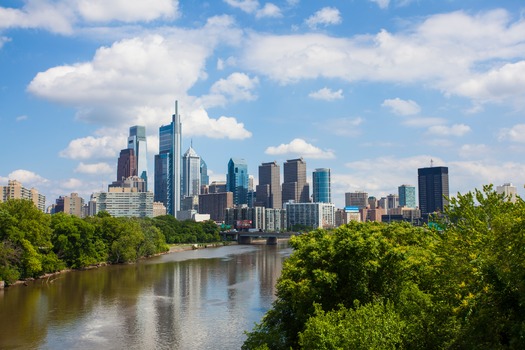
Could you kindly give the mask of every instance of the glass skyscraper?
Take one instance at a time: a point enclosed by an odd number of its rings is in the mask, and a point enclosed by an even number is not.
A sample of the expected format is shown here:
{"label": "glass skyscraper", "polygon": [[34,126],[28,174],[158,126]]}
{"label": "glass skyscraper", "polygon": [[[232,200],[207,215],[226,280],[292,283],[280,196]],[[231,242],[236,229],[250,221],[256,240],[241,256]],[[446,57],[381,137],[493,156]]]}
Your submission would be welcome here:
{"label": "glass skyscraper", "polygon": [[175,113],[172,117],[172,122],[168,125],[159,127],[159,154],[155,156],[155,200],[163,203],[167,209],[167,213],[176,217],[177,213],[180,209],[181,195],[181,136],[182,130],[180,119],[178,112],[178,103],[176,100],[175,105]]}
{"label": "glass skyscraper", "polygon": [[191,146],[182,157],[182,194],[183,198],[188,197],[192,197],[200,195],[201,177],[201,159]]}
{"label": "glass skyscraper", "polygon": [[[143,179],[146,185],[146,191],[148,179],[147,172],[147,151],[146,132],[144,126],[132,126],[130,128],[128,140],[128,149],[133,149],[136,161],[137,176]],[[116,179],[119,181],[120,179]]]}
{"label": "glass skyscraper", "polygon": [[228,170],[226,182],[226,190],[229,192],[233,192],[233,204],[236,205],[248,204],[248,187],[249,177],[248,173],[247,164],[244,159],[236,158],[231,158],[228,164]]}
{"label": "glass skyscraper", "polygon": [[399,206],[404,207],[412,208],[416,208],[416,195],[415,186],[407,185],[406,186],[405,184],[398,187],[399,202]]}
{"label": "glass skyscraper", "polygon": [[331,203],[331,185],[330,168],[318,168],[313,172],[312,182],[313,180],[313,203]]}
{"label": "glass skyscraper", "polygon": [[439,212],[443,212],[445,206],[448,205],[449,189],[448,167],[431,167],[427,168],[422,168],[418,169],[418,184],[419,206],[422,215],[423,215],[439,211]]}

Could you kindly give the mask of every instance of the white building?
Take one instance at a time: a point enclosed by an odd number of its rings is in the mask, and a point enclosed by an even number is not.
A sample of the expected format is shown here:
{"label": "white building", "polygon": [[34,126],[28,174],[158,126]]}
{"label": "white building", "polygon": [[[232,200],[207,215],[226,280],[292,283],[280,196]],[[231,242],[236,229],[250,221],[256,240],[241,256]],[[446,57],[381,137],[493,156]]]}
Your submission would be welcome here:
{"label": "white building", "polygon": [[110,188],[110,192],[100,192],[92,194],[90,202],[93,202],[95,207],[94,215],[102,211],[107,211],[112,217],[153,217],[153,192],[135,192],[125,188],[113,187],[115,188]]}
{"label": "white building", "polygon": [[504,194],[505,198],[514,203],[515,203],[517,194],[517,188],[510,183],[505,183],[504,185],[496,187],[496,192],[500,194]]}
{"label": "white building", "polygon": [[331,228],[335,227],[335,205],[332,203],[297,203],[289,202],[284,204],[287,214],[287,223],[289,228],[290,228],[297,224],[311,227],[315,229],[320,228]]}

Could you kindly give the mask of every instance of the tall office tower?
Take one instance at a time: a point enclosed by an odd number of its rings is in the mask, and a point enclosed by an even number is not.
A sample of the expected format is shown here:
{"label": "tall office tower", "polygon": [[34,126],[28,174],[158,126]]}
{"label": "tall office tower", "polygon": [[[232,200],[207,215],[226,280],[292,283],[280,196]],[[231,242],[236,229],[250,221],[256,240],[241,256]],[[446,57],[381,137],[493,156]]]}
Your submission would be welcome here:
{"label": "tall office tower", "polygon": [[[147,175],[147,151],[146,132],[144,126],[131,126],[128,139],[128,149],[133,149],[135,157],[136,165],[137,176],[141,177],[144,181],[146,185],[146,191],[147,189],[147,184],[148,180]],[[121,180],[119,177],[118,181]],[[133,174],[129,176],[136,175]]]}
{"label": "tall office tower", "polygon": [[209,184],[209,178],[207,170],[207,165],[203,159],[201,158],[200,157],[200,162],[201,186],[208,186]]}
{"label": "tall office tower", "polygon": [[125,179],[132,176],[137,176],[137,166],[136,168],[137,163],[134,150],[130,148],[126,149],[120,150],[120,155],[118,159],[117,170],[117,182],[120,183]]}
{"label": "tall office tower", "polygon": [[416,203],[415,186],[413,186],[404,184],[398,187],[399,205],[399,206],[404,207],[412,208],[416,208]]}
{"label": "tall office tower", "polygon": [[449,186],[448,167],[431,167],[427,168],[418,168],[418,184],[419,206],[422,215],[432,213],[438,211],[443,212],[445,206],[448,205],[448,201],[445,197],[449,198]]}
{"label": "tall office tower", "polygon": [[177,213],[180,209],[181,193],[181,146],[182,128],[178,111],[178,101],[175,101],[175,113],[172,117],[172,122],[168,125],[159,127],[159,154],[155,156],[155,179],[154,183],[155,189],[155,201],[163,203],[167,209],[167,213],[176,217]]}
{"label": "tall office tower", "polygon": [[312,173],[313,189],[313,203],[331,203],[331,183],[330,168],[318,168]]}
{"label": "tall office tower", "polygon": [[272,162],[262,163],[259,167],[259,183],[256,187],[256,205],[265,207],[266,208],[282,208],[282,197],[280,183],[280,168],[276,161]]}
{"label": "tall office tower", "polygon": [[352,207],[358,207],[358,209],[362,209],[367,207],[368,203],[368,193],[359,191],[355,191],[357,192],[353,192],[345,193],[345,206],[347,207],[351,206]]}
{"label": "tall office tower", "polygon": [[399,196],[396,194],[390,194],[386,196],[387,200],[387,205],[386,209],[391,210],[389,209],[397,208],[399,205]]}
{"label": "tall office tower", "polygon": [[283,204],[293,199],[297,203],[305,203],[309,202],[309,185],[306,181],[306,162],[304,162],[303,158],[288,160],[284,163],[283,172],[282,197]]}
{"label": "tall office tower", "polygon": [[506,183],[502,186],[497,186],[496,188],[496,192],[505,196],[505,200],[515,203],[516,201],[517,192],[517,188],[510,183]]}
{"label": "tall office tower", "polygon": [[247,196],[248,194],[249,178],[246,161],[244,159],[236,158],[231,158],[228,164],[228,170],[226,182],[226,191],[233,192],[233,204],[238,206],[244,204],[248,204],[248,200]]}
{"label": "tall office tower", "polygon": [[191,146],[182,157],[182,198],[198,196],[200,194],[201,174],[201,159]]}

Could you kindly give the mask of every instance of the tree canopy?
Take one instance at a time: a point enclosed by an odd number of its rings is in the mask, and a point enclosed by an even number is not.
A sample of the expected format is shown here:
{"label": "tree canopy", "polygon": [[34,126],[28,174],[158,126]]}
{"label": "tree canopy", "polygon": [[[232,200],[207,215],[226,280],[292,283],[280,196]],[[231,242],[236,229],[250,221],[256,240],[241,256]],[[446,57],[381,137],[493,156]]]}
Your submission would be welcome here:
{"label": "tree canopy", "polygon": [[444,216],[437,221],[440,231],[427,227],[414,227],[404,223],[385,224],[372,222],[362,223],[353,222],[330,231],[317,230],[292,238],[293,254],[285,263],[277,288],[277,299],[261,321],[248,335],[243,349],[450,349],[525,349],[525,203],[520,199],[512,203],[489,187],[452,198]]}

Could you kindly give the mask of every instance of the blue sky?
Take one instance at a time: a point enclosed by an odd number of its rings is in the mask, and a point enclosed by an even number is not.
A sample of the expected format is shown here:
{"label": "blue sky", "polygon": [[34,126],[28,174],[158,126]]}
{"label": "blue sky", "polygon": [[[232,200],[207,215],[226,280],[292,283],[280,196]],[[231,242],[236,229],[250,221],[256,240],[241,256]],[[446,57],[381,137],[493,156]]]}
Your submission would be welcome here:
{"label": "blue sky", "polygon": [[115,179],[118,152],[125,147],[129,126],[146,125],[150,176],[153,180],[153,161],[158,149],[158,127],[170,122],[177,99],[183,126],[183,152],[193,143],[193,148],[207,162],[211,180],[224,180],[230,157],[245,158],[257,184],[258,164],[302,157],[307,161],[309,179],[315,168],[331,167],[333,200],[339,208],[344,205],[344,193],[361,190],[378,197],[397,192],[399,184],[417,184],[417,168],[433,165],[449,166],[451,194],[466,192],[490,183],[498,185],[511,181],[523,197],[525,160],[525,4],[522,0],[487,1],[471,0],[404,0],[286,1],[226,0],[222,1],[124,0],[2,0],[0,7],[0,185],[13,178],[44,193],[50,205],[58,196],[77,192],[87,200],[92,192],[103,190]]}

